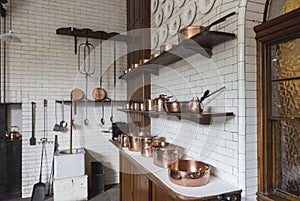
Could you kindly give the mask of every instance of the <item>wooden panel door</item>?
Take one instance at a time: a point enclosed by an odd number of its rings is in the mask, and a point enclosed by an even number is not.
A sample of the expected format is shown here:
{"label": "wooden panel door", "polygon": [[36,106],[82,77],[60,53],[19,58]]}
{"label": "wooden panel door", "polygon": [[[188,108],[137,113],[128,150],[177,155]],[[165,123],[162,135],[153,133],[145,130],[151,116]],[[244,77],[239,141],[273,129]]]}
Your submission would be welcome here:
{"label": "wooden panel door", "polygon": [[120,201],[134,201],[133,196],[133,173],[132,175],[133,169],[131,168],[133,168],[129,161],[120,155]]}
{"label": "wooden panel door", "polygon": [[149,180],[145,175],[141,174],[134,174],[133,177],[133,195],[134,201],[149,201],[150,195],[149,186]]}
{"label": "wooden panel door", "polygon": [[167,193],[162,190],[156,185],[153,182],[152,184],[152,200],[150,201],[174,201],[174,199],[170,197]]}

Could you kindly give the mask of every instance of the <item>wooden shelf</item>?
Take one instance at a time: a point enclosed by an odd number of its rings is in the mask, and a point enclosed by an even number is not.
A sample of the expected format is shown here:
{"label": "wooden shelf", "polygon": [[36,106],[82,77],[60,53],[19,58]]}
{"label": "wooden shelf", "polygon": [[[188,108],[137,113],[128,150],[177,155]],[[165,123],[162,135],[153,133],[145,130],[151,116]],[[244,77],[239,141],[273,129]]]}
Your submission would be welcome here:
{"label": "wooden shelf", "polygon": [[211,31],[204,31],[182,42],[178,45],[171,49],[162,53],[157,57],[152,59],[144,64],[132,70],[128,73],[121,75],[118,79],[126,79],[131,76],[142,71],[146,71],[156,75],[160,74],[159,73],[159,69],[162,67],[183,59],[198,53],[210,59],[212,55],[212,48],[215,46],[227,41],[231,40],[235,38],[235,34],[225,32]]}
{"label": "wooden shelf", "polygon": [[157,118],[161,115],[174,116],[178,118],[179,119],[184,119],[188,120],[201,124],[210,124],[212,118],[221,117],[233,117],[235,113],[231,112],[221,113],[176,113],[149,111],[139,111],[133,110],[117,109],[120,111],[128,113],[134,113],[139,114],[153,118]]}
{"label": "wooden shelf", "polygon": [[[111,100],[110,99],[106,99],[102,101],[93,100],[89,100],[88,98],[87,102],[90,103],[111,103]],[[125,103],[129,101],[126,100],[112,100],[113,103]],[[87,101],[84,99],[82,100],[74,101],[72,102],[78,103],[84,103]],[[71,102],[70,100],[63,100],[64,103],[66,104],[70,104]],[[56,104],[57,103],[61,104],[62,103],[62,100],[56,100]]]}

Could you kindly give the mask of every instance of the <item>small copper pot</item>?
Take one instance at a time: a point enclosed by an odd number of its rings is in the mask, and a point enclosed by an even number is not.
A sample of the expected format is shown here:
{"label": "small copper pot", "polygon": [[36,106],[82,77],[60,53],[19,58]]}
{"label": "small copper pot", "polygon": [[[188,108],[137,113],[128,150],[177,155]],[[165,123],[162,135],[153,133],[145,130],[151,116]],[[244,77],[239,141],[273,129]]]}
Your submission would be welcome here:
{"label": "small copper pot", "polygon": [[177,160],[181,159],[184,153],[184,149],[183,148],[173,144],[171,144],[167,142],[160,142],[162,143],[153,144],[153,146],[152,146],[154,151],[153,154],[153,163],[159,167],[166,168],[167,168],[169,164]]}
{"label": "small copper pot", "polygon": [[164,108],[166,112],[175,113],[179,113],[181,112],[180,103],[178,102],[164,102]]}
{"label": "small copper pot", "polygon": [[161,54],[159,53],[153,53],[155,54],[151,54],[150,59],[150,60],[155,58]]}
{"label": "small copper pot", "polygon": [[200,161],[192,160],[177,160],[169,165],[168,168],[168,175],[171,182],[176,184],[178,185],[191,187],[200,186],[206,185],[209,181],[211,166],[207,164]]}
{"label": "small copper pot", "polygon": [[165,45],[161,45],[160,48],[160,52],[162,53],[171,49],[175,47],[177,45],[173,44],[163,44]]}
{"label": "small copper pot", "polygon": [[120,143],[122,147],[128,147],[128,138],[126,134],[121,134],[120,136],[121,140],[120,138]]}
{"label": "small copper pot", "polygon": [[127,135],[128,141],[128,150],[135,152],[140,152],[141,150],[141,138],[140,136],[136,136],[131,134],[129,135]]}
{"label": "small copper pot", "polygon": [[152,111],[153,109],[153,104],[154,104],[152,100],[150,99],[145,99],[144,102],[144,110],[147,111]]}

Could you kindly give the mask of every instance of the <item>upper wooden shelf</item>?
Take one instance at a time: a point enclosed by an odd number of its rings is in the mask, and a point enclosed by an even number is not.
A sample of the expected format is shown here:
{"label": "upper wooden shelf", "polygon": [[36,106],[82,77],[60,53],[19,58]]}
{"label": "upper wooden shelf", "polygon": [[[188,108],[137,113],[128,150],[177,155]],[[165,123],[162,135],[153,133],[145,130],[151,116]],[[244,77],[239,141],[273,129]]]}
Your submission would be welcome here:
{"label": "upper wooden shelf", "polygon": [[[73,100],[74,103],[86,103],[84,102],[93,103],[111,103],[111,100],[107,98],[102,101],[92,100],[89,99],[85,100],[86,99],[78,100]],[[129,101],[123,100],[112,100],[113,103],[125,103]],[[64,104],[69,104],[72,102],[69,100],[63,100]],[[62,100],[56,100],[56,104],[57,103],[61,104],[62,102]]]}
{"label": "upper wooden shelf", "polygon": [[210,59],[212,55],[212,48],[215,46],[227,41],[231,40],[235,38],[235,34],[231,33],[214,31],[204,31],[198,34],[197,34],[189,39],[185,40],[173,48],[160,54],[160,55],[143,64],[127,73],[120,76],[119,79],[126,79],[135,74],[144,71],[150,72],[151,73],[157,75],[159,74],[159,68],[170,64],[188,57],[198,53]]}
{"label": "upper wooden shelf", "polygon": [[161,115],[174,116],[178,118],[179,119],[184,119],[195,122],[201,124],[210,124],[212,118],[221,117],[233,117],[235,113],[231,112],[221,113],[175,113],[165,112],[147,111],[141,111],[131,110],[119,109],[117,110],[129,113],[136,113],[153,118],[157,118]]}

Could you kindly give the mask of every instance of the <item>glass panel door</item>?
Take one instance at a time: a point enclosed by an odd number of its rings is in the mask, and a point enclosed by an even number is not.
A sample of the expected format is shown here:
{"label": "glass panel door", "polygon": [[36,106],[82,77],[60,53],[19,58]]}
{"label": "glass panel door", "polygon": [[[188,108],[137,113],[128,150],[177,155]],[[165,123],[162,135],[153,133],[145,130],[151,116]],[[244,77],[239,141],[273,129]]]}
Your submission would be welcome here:
{"label": "glass panel door", "polygon": [[274,142],[273,146],[275,146],[274,158],[275,164],[275,174],[276,176],[275,181],[276,189],[300,198],[300,38],[298,38],[293,40],[270,46],[271,54],[270,69],[271,77],[270,81],[271,93],[271,109],[270,120],[272,123],[272,131]]}

